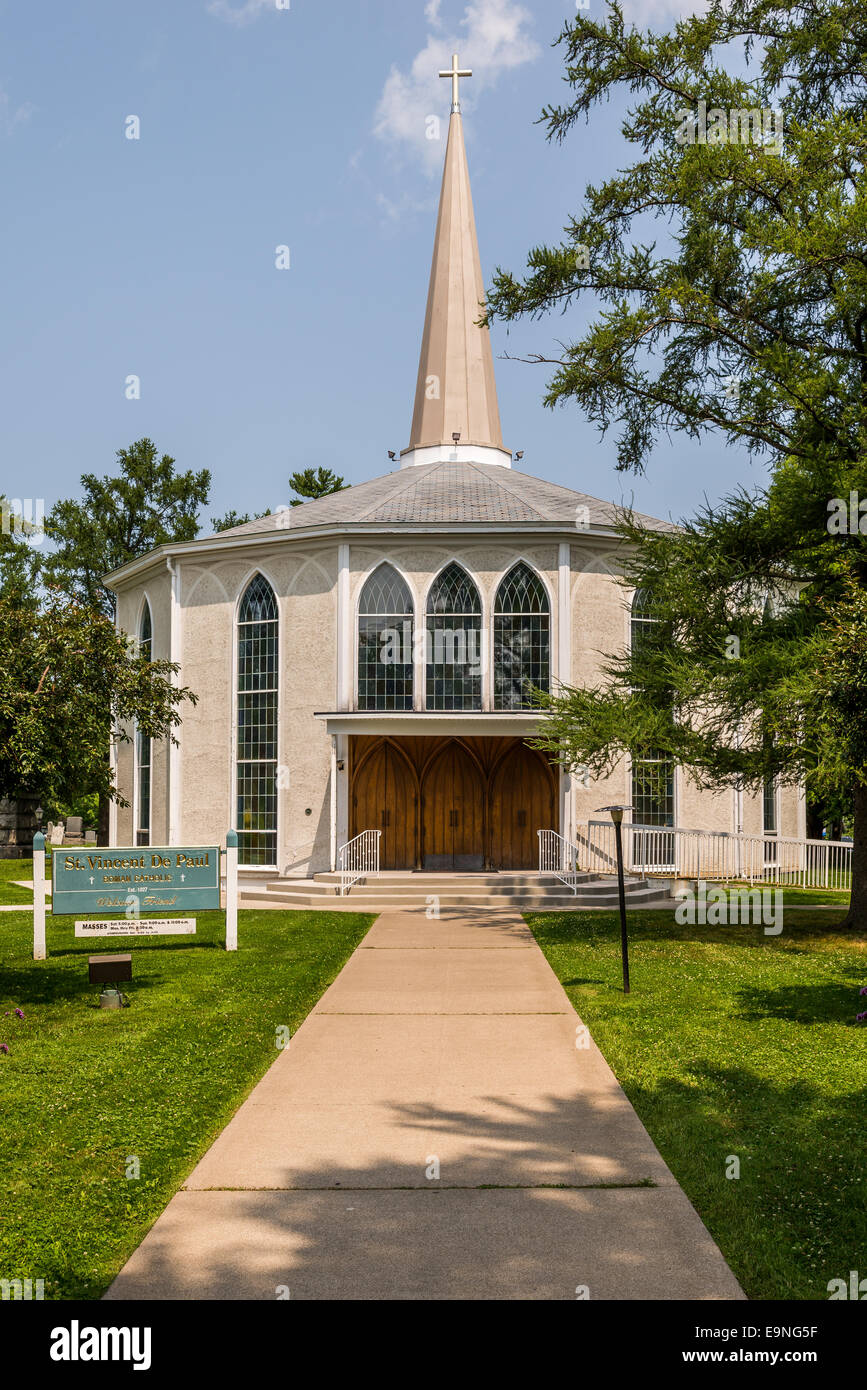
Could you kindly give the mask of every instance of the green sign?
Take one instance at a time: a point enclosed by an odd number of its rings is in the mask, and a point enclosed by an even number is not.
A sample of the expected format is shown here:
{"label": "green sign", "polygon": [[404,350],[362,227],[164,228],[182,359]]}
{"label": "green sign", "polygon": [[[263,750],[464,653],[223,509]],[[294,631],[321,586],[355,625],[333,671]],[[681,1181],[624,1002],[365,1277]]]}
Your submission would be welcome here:
{"label": "green sign", "polygon": [[101,849],[92,851],[59,849],[52,855],[52,915],[122,911],[129,918],[147,914],[220,908],[220,847],[174,847],[166,848],[138,847]]}

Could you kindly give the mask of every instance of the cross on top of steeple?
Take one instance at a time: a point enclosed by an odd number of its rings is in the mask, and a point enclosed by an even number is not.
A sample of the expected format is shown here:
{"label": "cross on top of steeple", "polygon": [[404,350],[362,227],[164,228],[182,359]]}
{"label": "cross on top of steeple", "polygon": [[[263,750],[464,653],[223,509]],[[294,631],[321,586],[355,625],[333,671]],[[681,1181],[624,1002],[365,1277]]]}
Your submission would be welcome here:
{"label": "cross on top of steeple", "polygon": [[472,70],[460,70],[458,55],[453,55],[452,69],[439,71],[440,78],[452,78],[452,113],[460,113],[459,79],[463,77],[469,77],[473,75]]}

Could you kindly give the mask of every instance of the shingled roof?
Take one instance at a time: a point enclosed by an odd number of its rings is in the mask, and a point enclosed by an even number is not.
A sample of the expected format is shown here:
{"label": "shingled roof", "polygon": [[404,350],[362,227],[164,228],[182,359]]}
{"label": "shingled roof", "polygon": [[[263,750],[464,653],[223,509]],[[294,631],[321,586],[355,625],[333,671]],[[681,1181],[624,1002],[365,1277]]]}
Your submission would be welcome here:
{"label": "shingled roof", "polygon": [[[590,527],[610,528],[617,521],[617,510],[613,504],[515,470],[490,464],[441,462],[403,469],[219,533],[224,538],[272,532],[347,525],[436,524],[560,524],[573,528],[578,518],[589,517]],[[638,519],[655,528],[666,528],[670,523],[636,513]]]}

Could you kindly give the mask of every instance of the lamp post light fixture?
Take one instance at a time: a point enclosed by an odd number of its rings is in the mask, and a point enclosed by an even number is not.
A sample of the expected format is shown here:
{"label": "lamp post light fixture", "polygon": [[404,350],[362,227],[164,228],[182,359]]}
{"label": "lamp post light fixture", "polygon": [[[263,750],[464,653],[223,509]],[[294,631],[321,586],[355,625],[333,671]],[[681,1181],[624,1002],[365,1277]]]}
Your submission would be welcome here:
{"label": "lamp post light fixture", "polygon": [[630,993],[627,926],[624,875],[622,835],[622,824],[625,812],[631,811],[631,806],[613,805],[599,808],[598,812],[608,811],[611,815],[615,830],[621,934],[621,948],[623,989],[626,994]]}

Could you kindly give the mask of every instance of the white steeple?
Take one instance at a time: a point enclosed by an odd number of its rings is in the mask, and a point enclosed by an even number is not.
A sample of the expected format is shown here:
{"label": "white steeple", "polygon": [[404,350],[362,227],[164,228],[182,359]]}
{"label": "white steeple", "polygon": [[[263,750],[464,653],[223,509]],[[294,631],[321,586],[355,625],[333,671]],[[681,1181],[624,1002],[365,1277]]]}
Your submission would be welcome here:
{"label": "white steeple", "polygon": [[483,311],[484,291],[460,109],[459,79],[473,74],[459,68],[458,56],[454,54],[452,68],[439,74],[452,80],[452,106],[409,448],[401,453],[401,467],[448,460],[511,465],[511,454],[503,446],[489,330],[476,323]]}

